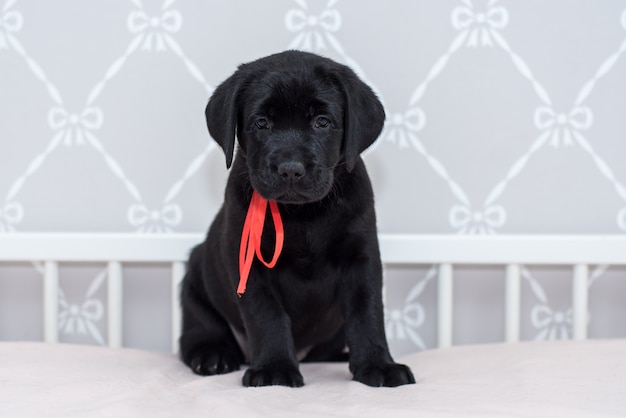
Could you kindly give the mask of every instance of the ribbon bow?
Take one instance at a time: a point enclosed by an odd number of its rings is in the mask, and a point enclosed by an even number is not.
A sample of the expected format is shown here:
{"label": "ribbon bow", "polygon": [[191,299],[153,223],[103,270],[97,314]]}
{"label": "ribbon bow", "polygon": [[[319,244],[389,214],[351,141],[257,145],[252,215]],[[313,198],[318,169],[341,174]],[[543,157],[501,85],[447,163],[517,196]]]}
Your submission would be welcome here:
{"label": "ribbon bow", "polygon": [[568,114],[562,113],[556,114],[552,108],[546,107],[540,107],[535,111],[534,118],[534,122],[536,127],[541,130],[545,130],[554,128],[551,138],[551,145],[555,147],[559,146],[561,130],[563,137],[563,142],[565,146],[573,145],[573,141],[572,136],[576,135],[575,131],[582,130],[586,130],[591,127],[593,120],[593,116],[591,110],[587,107],[576,107]]}
{"label": "ribbon bow", "polygon": [[617,221],[618,225],[622,230],[626,231],[626,208],[623,208],[619,211]]}
{"label": "ribbon bow", "polygon": [[457,205],[450,211],[449,219],[451,226],[455,228],[460,229],[459,233],[477,233],[482,234],[489,233],[493,233],[495,228],[501,227],[504,223],[506,219],[506,214],[504,210],[501,206],[493,206],[489,207],[483,212],[471,212],[469,207]]}
{"label": "ribbon bow", "polygon": [[537,329],[543,329],[535,338],[536,340],[555,339],[559,338],[564,339],[568,338],[568,332],[572,323],[572,310],[570,309],[564,312],[554,311],[548,306],[542,305],[533,307],[531,314],[531,324]]}
{"label": "ribbon bow", "polygon": [[0,26],[8,32],[15,32],[19,31],[22,27],[23,23],[23,18],[20,12],[14,11],[10,11],[1,16],[0,17]]}
{"label": "ribbon bow", "polygon": [[139,33],[150,29],[154,30],[147,35],[142,48],[145,50],[151,50],[153,46],[153,39],[156,43],[156,51],[162,51],[166,49],[164,40],[162,34],[157,32],[161,29],[167,32],[174,33],[180,30],[182,23],[182,15],[176,10],[165,11],[160,17],[148,17],[144,11],[132,11],[127,20],[129,30],[133,33]]}
{"label": "ribbon bow", "polygon": [[3,209],[0,209],[0,232],[9,232],[13,231],[12,224],[16,224],[20,222],[23,216],[23,208],[19,203],[15,202],[10,202],[5,205]]}
{"label": "ribbon bow", "polygon": [[403,310],[395,310],[391,311],[388,323],[388,333],[390,337],[396,336],[395,338],[403,340],[407,338],[407,333],[412,337],[416,330],[423,324],[425,317],[424,310],[422,306],[418,304],[407,304]]}
{"label": "ribbon bow", "polygon": [[70,304],[63,300],[59,302],[65,309],[60,312],[59,317],[60,324],[66,334],[72,334],[76,332],[80,334],[87,334],[87,327],[93,327],[92,323],[96,322],[102,317],[103,309],[101,302],[96,300],[91,299],[84,302],[82,305]]}
{"label": "ribbon bow", "polygon": [[541,306],[535,306],[531,313],[531,323],[537,328],[544,328],[553,324],[558,326],[559,325],[570,324],[572,321],[572,311],[571,309],[565,312],[555,312],[548,306],[543,305]]}
{"label": "ribbon bow", "polygon": [[397,142],[401,148],[409,146],[408,136],[407,132],[418,132],[425,126],[425,116],[423,112],[420,108],[411,108],[403,114],[394,114],[390,119],[390,131],[387,137],[388,141],[395,143]]}
{"label": "ribbon bow", "polygon": [[[239,296],[245,293],[247,282],[255,254],[258,259],[268,268],[274,268],[282,250],[284,239],[284,230],[279,210],[276,201],[268,201],[259,195],[258,192],[254,191],[252,197],[245,220],[240,244],[239,261],[240,279],[237,291]],[[261,253],[261,241],[266,215],[267,205],[269,204],[276,234],[274,255],[271,261],[265,261]]]}
{"label": "ribbon bow", "polygon": [[290,10],[287,14],[285,20],[287,29],[293,32],[297,32],[302,30],[307,26],[314,27],[319,25],[321,27],[325,30],[335,32],[341,27],[341,17],[337,10],[325,10],[318,16],[308,16],[303,10]]}
{"label": "ribbon bow", "polygon": [[103,118],[101,110],[97,108],[87,108],[79,114],[74,113],[72,114],[68,113],[65,109],[56,107],[52,109],[49,113],[48,119],[50,127],[55,130],[63,128],[67,125],[82,125],[84,128],[94,130],[100,128],[102,124]]}
{"label": "ribbon bow", "polygon": [[18,223],[21,219],[23,215],[23,210],[20,204],[13,202],[5,204],[4,209],[0,209],[0,218],[4,219],[10,223]]}
{"label": "ribbon bow", "polygon": [[486,13],[479,12],[475,13],[471,7],[466,7],[460,6],[454,9],[452,16],[452,23],[454,28],[458,30],[468,30],[472,26],[476,26],[470,33],[468,43],[469,47],[478,45],[478,37],[480,32],[482,45],[493,45],[488,31],[495,29],[503,29],[508,23],[508,11],[502,7],[490,7]]}
{"label": "ribbon bow", "polygon": [[325,10],[318,16],[308,16],[304,11],[295,9],[289,11],[285,17],[285,21],[287,29],[292,32],[299,32],[305,30],[306,27],[312,28],[312,31],[306,31],[300,34],[291,44],[289,48],[296,48],[299,46],[303,49],[308,50],[312,49],[313,39],[317,49],[324,49],[326,46],[322,36],[316,29],[318,27],[327,32],[334,32],[340,29],[341,23],[341,16],[337,10]]}
{"label": "ribbon bow", "polygon": [[23,23],[23,18],[20,12],[14,11],[9,11],[0,16],[0,49],[7,49],[7,43],[5,39],[5,36],[2,32],[3,29],[7,32],[15,32],[19,31],[22,27]]}
{"label": "ribbon bow", "polygon": [[[129,221],[134,227],[142,226],[142,231],[149,232],[155,231],[160,232],[162,228],[156,225],[146,225],[150,223],[162,223],[168,226],[176,226],[182,221],[182,212],[179,206],[174,204],[167,205],[162,208],[163,209],[150,211],[144,204],[135,204],[130,207],[128,214]],[[169,228],[165,227],[167,231]]]}
{"label": "ribbon bow", "polygon": [[130,13],[128,20],[128,25],[129,29],[132,33],[136,33],[144,31],[149,27],[156,29],[161,28],[171,33],[177,32],[182,27],[182,16],[177,10],[171,10],[163,13],[161,17],[153,17],[149,18],[145,12],[141,11],[135,11]]}
{"label": "ribbon bow", "polygon": [[76,130],[76,144],[84,144],[85,141],[82,129],[94,130],[102,127],[103,118],[102,111],[97,108],[87,108],[79,114],[75,113],[69,114],[66,109],[58,107],[51,109],[48,115],[48,122],[50,127],[54,130],[59,130],[67,127],[64,141],[65,145],[71,145],[72,139],[72,131]]}

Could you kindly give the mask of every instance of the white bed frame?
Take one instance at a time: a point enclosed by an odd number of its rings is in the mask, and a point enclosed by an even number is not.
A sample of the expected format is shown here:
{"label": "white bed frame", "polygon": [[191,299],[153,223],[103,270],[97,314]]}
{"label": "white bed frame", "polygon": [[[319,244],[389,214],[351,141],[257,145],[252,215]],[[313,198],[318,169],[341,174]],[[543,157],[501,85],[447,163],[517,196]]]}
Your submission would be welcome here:
{"label": "white bed frame", "polygon": [[[588,281],[589,265],[626,265],[626,236],[614,235],[506,235],[484,236],[436,235],[395,235],[381,234],[380,239],[382,257],[384,264],[438,265],[437,314],[437,341],[439,348],[453,345],[453,271],[455,265],[496,265],[505,268],[505,341],[514,342],[520,339],[521,265],[546,265],[571,266],[573,271],[573,339],[587,339]],[[205,237],[201,234],[178,234],[148,235],[105,233],[81,234],[35,233],[0,234],[0,262],[42,261],[45,267],[43,281],[44,341],[58,342],[58,316],[59,264],[67,262],[102,262],[108,265],[108,346],[122,347],[122,264],[130,262],[171,263],[172,351],[177,352],[181,318],[178,296],[178,289],[185,270],[185,263],[190,249]]]}

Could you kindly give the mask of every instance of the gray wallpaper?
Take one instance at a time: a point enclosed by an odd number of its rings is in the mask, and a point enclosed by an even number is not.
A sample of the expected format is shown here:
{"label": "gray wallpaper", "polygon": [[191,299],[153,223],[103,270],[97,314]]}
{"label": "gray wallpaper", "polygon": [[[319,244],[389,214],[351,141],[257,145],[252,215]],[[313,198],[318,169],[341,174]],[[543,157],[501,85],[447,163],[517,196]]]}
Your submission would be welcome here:
{"label": "gray wallpaper", "polygon": [[[387,127],[365,158],[375,187],[380,232],[393,233],[501,234],[506,233],[624,233],[626,229],[626,156],[624,111],[626,104],[626,1],[514,0],[369,1],[351,0],[203,1],[177,0],[79,1],[0,0],[0,232],[47,231],[204,232],[220,204],[227,173],[222,155],[207,133],[202,111],[212,90],[241,63],[288,48],[311,50],[350,65],[380,96],[388,113]],[[387,269],[387,319],[389,339],[396,355],[435,346],[435,285],[433,268],[396,266]],[[125,345],[160,350],[169,350],[168,272],[164,268],[135,265],[125,267]],[[504,270],[492,268],[459,268],[458,273],[455,343],[495,342],[503,337],[502,295]],[[61,340],[101,345],[106,340],[105,289],[106,275],[102,265],[66,265],[62,267]],[[527,266],[523,272],[523,339],[569,338],[571,318],[569,269]],[[41,266],[36,263],[0,266],[0,339],[41,339]],[[624,270],[592,265],[590,283],[590,334],[594,337],[626,337],[625,323],[609,320],[609,315],[626,310]]]}

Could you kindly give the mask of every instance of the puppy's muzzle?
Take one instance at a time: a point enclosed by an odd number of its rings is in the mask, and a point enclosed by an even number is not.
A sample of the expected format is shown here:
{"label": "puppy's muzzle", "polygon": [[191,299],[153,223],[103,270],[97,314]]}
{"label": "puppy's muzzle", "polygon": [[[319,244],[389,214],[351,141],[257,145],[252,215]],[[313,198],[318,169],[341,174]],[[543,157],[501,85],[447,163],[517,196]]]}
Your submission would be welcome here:
{"label": "puppy's muzzle", "polygon": [[304,177],[306,173],[305,166],[301,163],[297,161],[287,161],[279,164],[277,168],[277,173],[283,181],[289,183],[293,183],[298,181]]}

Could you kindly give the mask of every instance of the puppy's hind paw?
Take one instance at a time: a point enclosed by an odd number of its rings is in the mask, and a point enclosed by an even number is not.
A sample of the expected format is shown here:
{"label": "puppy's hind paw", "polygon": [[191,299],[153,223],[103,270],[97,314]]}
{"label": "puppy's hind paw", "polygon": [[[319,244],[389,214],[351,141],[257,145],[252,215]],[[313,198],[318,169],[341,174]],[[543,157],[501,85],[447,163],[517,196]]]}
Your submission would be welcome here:
{"label": "puppy's hind paw", "polygon": [[241,362],[237,355],[230,354],[227,352],[212,351],[214,352],[199,352],[192,356],[189,362],[189,366],[195,374],[206,376],[211,375],[224,374],[239,370]]}
{"label": "puppy's hind paw", "polygon": [[286,368],[282,369],[270,368],[262,368],[251,368],[246,371],[243,377],[242,382],[244,386],[249,387],[279,385],[291,387],[302,387],[304,384],[302,374],[295,368]]}
{"label": "puppy's hind paw", "polygon": [[394,387],[402,385],[411,384],[415,384],[415,379],[409,367],[401,364],[392,363],[381,366],[368,366],[357,369],[354,373],[353,379],[369,386],[375,387],[379,387],[383,386],[388,387]]}

